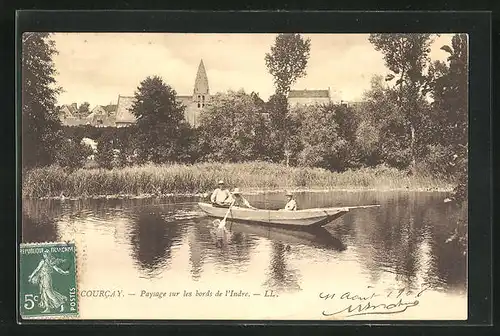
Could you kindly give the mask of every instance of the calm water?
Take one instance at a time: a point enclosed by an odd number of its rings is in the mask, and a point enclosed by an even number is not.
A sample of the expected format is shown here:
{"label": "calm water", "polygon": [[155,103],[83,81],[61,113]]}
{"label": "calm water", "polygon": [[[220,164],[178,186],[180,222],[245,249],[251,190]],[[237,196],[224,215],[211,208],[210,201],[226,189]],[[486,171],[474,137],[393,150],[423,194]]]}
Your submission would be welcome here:
{"label": "calm water", "polygon": [[[324,229],[311,232],[298,232],[228,222],[226,233],[215,230],[211,218],[205,216],[196,206],[196,199],[182,198],[151,200],[27,201],[23,201],[23,242],[75,240],[79,249],[79,289],[116,289],[137,293],[141,290],[226,289],[257,291],[269,289],[298,298],[298,293],[310,293],[306,304],[317,305],[317,292],[337,288],[405,286],[413,289],[425,283],[430,284],[435,298],[466,310],[466,248],[455,242],[445,243],[455,230],[459,213],[457,209],[442,202],[446,195],[441,193],[375,192],[330,192],[326,193],[298,193],[296,198],[300,208],[381,204],[380,208],[355,210],[328,225]],[[183,305],[179,302],[175,309],[166,308],[162,300],[152,301],[147,307],[139,301],[128,301],[119,305],[108,300],[93,299],[82,302],[82,315],[91,318],[180,318]],[[246,195],[251,204],[264,208],[277,208],[284,205],[284,196],[280,194]],[[248,306],[245,310],[233,308],[224,313],[240,318],[253,314]],[[282,311],[285,316],[288,303],[277,300],[273,309]]]}

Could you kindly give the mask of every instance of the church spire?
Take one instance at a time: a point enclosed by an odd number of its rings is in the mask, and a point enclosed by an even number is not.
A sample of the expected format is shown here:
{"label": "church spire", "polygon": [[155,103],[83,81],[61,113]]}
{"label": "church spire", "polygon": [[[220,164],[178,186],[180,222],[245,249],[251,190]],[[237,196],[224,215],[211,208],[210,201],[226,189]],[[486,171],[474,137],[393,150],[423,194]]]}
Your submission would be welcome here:
{"label": "church spire", "polygon": [[208,95],[209,93],[209,87],[208,80],[203,61],[201,59],[198,69],[194,87],[194,93],[195,95],[199,94]]}

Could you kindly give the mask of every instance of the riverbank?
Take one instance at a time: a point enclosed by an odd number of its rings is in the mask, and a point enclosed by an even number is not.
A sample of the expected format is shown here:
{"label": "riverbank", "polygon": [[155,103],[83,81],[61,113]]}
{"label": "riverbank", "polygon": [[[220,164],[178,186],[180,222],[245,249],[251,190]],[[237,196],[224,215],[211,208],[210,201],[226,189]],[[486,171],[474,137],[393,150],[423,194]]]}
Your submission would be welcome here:
{"label": "riverbank", "polygon": [[178,196],[202,196],[216,188],[217,181],[223,179],[230,188],[238,187],[248,193],[295,191],[326,191],[333,190],[354,191],[358,190],[403,191],[451,191],[453,187],[452,182],[440,180],[429,174],[420,173],[410,176],[407,172],[383,166],[372,168],[363,168],[339,173],[317,168],[287,167],[283,165],[259,162],[249,163],[206,163],[191,165],[156,165],[152,164],[108,170],[104,169],[79,169],[72,172],[62,167],[53,166],[27,170],[22,177],[22,197],[27,198],[41,199],[68,198],[78,199],[87,198],[144,198]]}

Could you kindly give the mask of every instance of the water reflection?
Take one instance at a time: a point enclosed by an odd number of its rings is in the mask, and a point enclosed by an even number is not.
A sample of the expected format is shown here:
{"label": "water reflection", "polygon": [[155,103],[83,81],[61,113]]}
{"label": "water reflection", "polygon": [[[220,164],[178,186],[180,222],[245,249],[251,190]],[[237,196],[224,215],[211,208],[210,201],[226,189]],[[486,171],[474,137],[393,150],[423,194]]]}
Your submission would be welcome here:
{"label": "water reflection", "polygon": [[[455,230],[467,230],[466,224],[457,224],[465,214],[442,201],[448,195],[426,193],[362,192],[356,193],[332,192],[328,193],[299,193],[296,197],[301,208],[347,205],[380,204],[380,208],[354,210],[324,228],[311,231],[295,231],[251,225],[228,221],[224,230],[217,230],[211,218],[202,216],[196,204],[187,204],[185,199],[180,200],[182,204],[163,204],[158,200],[98,200],[55,202],[51,201],[23,201],[22,233],[24,242],[54,241],[78,236],[83,241],[103,237],[107,245],[89,243],[86,252],[90,258],[92,253],[122,253],[126,258],[116,256],[117,260],[122,260],[136,266],[135,273],[126,275],[132,277],[158,278],[167,276],[168,272],[181,272],[177,265],[185,265],[186,281],[208,281],[214,273],[231,275],[244,274],[257,279],[266,288],[278,290],[299,290],[311,279],[319,276],[297,262],[314,256],[314,263],[342,262],[349,263],[353,269],[359,269],[362,273],[356,281],[377,283],[383,280],[413,287],[425,282],[432,284],[435,289],[450,291],[464,291],[466,287],[466,257],[463,245],[457,240],[447,241]],[[251,203],[264,205],[269,208],[282,206],[283,194],[278,194],[247,196]],[[174,267],[169,267],[175,260],[180,262]]]}
{"label": "water reflection", "polygon": [[345,250],[346,246],[338,238],[334,236],[326,229],[322,227],[306,230],[289,230],[281,228],[246,224],[228,221],[228,225],[229,229],[234,235],[238,233],[243,233],[255,235],[276,242],[281,242],[285,244],[297,244],[339,251]]}
{"label": "water reflection", "polygon": [[51,201],[32,201],[28,200],[22,203],[22,242],[27,243],[50,242],[59,241],[59,235],[56,224],[56,219],[60,216],[62,211],[58,205]]}
{"label": "water reflection", "polygon": [[209,228],[211,243],[207,248],[213,259],[223,270],[227,271],[231,270],[238,273],[245,271],[249,263],[253,248],[255,247],[255,238],[248,234],[243,232],[235,232],[231,230],[232,223],[228,220],[225,226],[221,228],[218,227],[219,221],[215,221],[212,219],[205,219],[198,222],[198,226],[207,227]]}
{"label": "water reflection", "polygon": [[271,243],[271,253],[270,264],[266,273],[266,279],[263,285],[264,288],[274,290],[278,292],[288,291],[286,292],[302,290],[299,283],[301,279],[300,274],[298,270],[290,267],[287,263],[287,258],[291,249],[290,245],[286,245],[281,242],[273,241]]}
{"label": "water reflection", "polygon": [[146,276],[150,277],[154,277],[161,273],[163,269],[167,266],[172,256],[172,246],[179,244],[183,238],[181,237],[182,231],[180,225],[175,221],[166,222],[161,213],[153,212],[139,212],[135,220],[134,225],[130,232],[130,239],[134,258]]}
{"label": "water reflection", "polygon": [[206,257],[205,249],[203,248],[199,238],[200,236],[199,228],[196,226],[191,226],[188,230],[189,257],[189,261],[191,266],[190,272],[192,277],[192,279],[196,281],[200,279],[203,269],[204,262]]}

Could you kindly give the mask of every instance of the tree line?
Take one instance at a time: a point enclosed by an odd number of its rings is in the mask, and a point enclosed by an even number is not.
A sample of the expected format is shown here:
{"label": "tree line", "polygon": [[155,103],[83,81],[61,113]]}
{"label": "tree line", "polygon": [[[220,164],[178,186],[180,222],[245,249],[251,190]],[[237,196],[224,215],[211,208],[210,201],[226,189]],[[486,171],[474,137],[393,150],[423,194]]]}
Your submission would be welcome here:
{"label": "tree line", "polygon": [[184,119],[184,106],[177,101],[175,89],[159,76],[148,77],[141,82],[135,93],[136,102],[131,111],[137,119],[137,124],[125,128],[61,127],[54,104],[61,88],[55,87],[55,69],[51,58],[57,51],[48,33],[32,33],[23,35],[23,59],[22,76],[23,166],[27,168],[55,163],[74,168],[81,166],[91,151],[80,142],[84,136],[98,141],[96,160],[101,167],[107,168],[151,162],[158,163],[180,162],[193,163],[202,161],[235,162],[260,160],[295,165],[318,167],[336,171],[383,164],[407,170],[410,175],[424,170],[444,178],[466,176],[468,127],[467,94],[468,59],[467,34],[455,34],[450,44],[440,47],[449,55],[446,61],[431,61],[429,55],[435,34],[371,34],[369,40],[373,47],[382,54],[388,73],[384,76],[375,76],[360,102],[353,106],[330,103],[307,106],[288,106],[287,94],[297,79],[305,76],[310,52],[310,40],[298,34],[279,34],[264,58],[269,72],[274,78],[275,92],[266,102],[253,92],[229,91],[213,95],[200,116],[200,127],[194,130]]}

